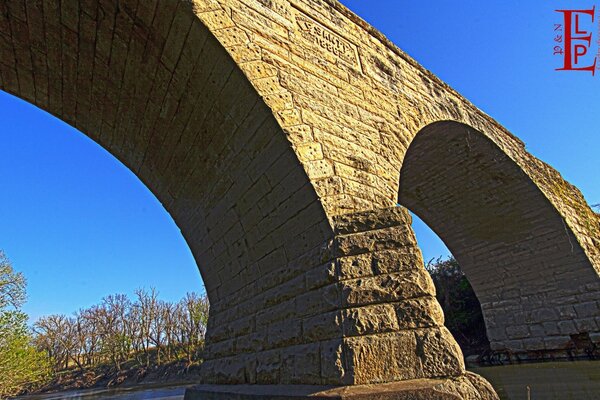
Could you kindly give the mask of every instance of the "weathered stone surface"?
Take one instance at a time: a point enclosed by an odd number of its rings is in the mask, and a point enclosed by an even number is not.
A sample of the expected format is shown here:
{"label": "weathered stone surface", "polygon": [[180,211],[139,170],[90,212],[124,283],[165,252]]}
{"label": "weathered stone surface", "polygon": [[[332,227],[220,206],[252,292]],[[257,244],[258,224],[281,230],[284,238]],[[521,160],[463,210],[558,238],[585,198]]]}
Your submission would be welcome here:
{"label": "weathered stone surface", "polygon": [[373,335],[368,336],[352,337],[344,339],[344,345],[348,364],[352,366],[350,372],[353,376],[353,384],[379,383],[418,378],[422,377],[420,367],[419,358],[416,351],[417,347],[417,341],[413,332],[406,331],[395,334]]}
{"label": "weathered stone surface", "polygon": [[289,347],[282,351],[281,380],[283,384],[321,384],[321,368],[320,347],[319,343],[311,343],[313,344]]}
{"label": "weathered stone surface", "polygon": [[406,244],[405,239],[408,233],[405,227],[394,227],[384,230],[382,229],[360,233],[339,236],[337,240],[336,256],[351,256],[363,254],[367,252],[403,248]]}
{"label": "weathered stone surface", "polygon": [[391,273],[399,271],[414,271],[416,265],[421,265],[423,262],[420,252],[410,247],[405,247],[403,248],[398,248],[394,250],[387,250],[374,252],[372,258],[372,267],[375,274],[380,274]]}
{"label": "weathered stone surface", "polygon": [[372,253],[367,253],[354,256],[341,257],[337,259],[339,280],[344,280],[363,277],[369,277],[375,274],[372,267]]}
{"label": "weathered stone surface", "polygon": [[[280,382],[281,378],[280,372],[281,366],[281,355],[279,350],[274,350],[270,351],[262,352],[256,354],[256,382],[260,384],[276,384]],[[224,383],[223,381],[218,383]]]}
{"label": "weathered stone surface", "polygon": [[341,288],[342,304],[345,306],[355,306],[386,302],[392,302],[404,299],[420,297],[430,295],[434,290],[434,286],[428,273],[422,267],[420,270],[412,271],[407,271],[391,274],[379,275],[371,277],[345,281],[341,283]]}
{"label": "weathered stone surface", "polygon": [[415,393],[472,398],[478,385],[463,374],[460,352],[447,332],[410,225],[411,219],[403,204],[422,217],[442,237],[462,265],[480,299],[493,348],[521,352],[567,346],[566,337],[580,334],[596,340],[600,332],[600,221],[577,190],[562,179],[558,173],[526,152],[522,143],[335,0],[210,0],[139,2],[136,7],[119,7],[116,0],[91,0],[74,7],[60,7],[59,0],[46,0],[43,7],[23,0],[0,4],[0,88],[32,103],[77,128],[128,166],[153,192],[178,225],[198,262],[211,304],[204,375],[206,382],[247,383],[316,382],[341,385],[433,376],[453,377]]}
{"label": "weathered stone surface", "polygon": [[345,359],[344,344],[342,339],[336,339],[332,340],[326,341],[320,343],[321,364],[321,372],[322,384],[329,384],[333,385],[346,384],[350,384],[354,383],[353,375],[349,369],[352,366],[346,365]]}
{"label": "weathered stone surface", "polygon": [[399,328],[404,329],[411,329],[441,326],[444,324],[444,315],[440,305],[434,297],[428,296],[419,298],[406,300],[393,304],[397,319]]}
{"label": "weathered stone surface", "polygon": [[306,318],[302,321],[302,330],[305,340],[316,341],[333,338],[341,337],[343,333],[342,326],[342,311],[338,310],[329,312]]}
{"label": "weathered stone surface", "polygon": [[396,226],[406,226],[411,224],[410,216],[401,208],[389,208],[381,212],[375,213],[367,211],[350,215],[336,215],[333,219],[334,231],[338,234],[349,234],[369,231]]}
{"label": "weathered stone surface", "polygon": [[484,379],[480,376],[471,372],[466,371],[465,376],[478,393],[478,397],[474,397],[477,399],[488,400],[498,400],[499,398],[495,391],[489,382]]}
{"label": "weathered stone surface", "polygon": [[432,377],[459,376],[464,373],[465,369],[464,361],[459,347],[449,331],[443,326],[435,329],[415,330],[417,345],[417,354],[420,359],[422,368],[422,377]]}
{"label": "weathered stone surface", "polygon": [[346,309],[342,311],[343,327],[343,332],[344,336],[360,336],[378,333],[382,333],[394,331],[398,331],[399,327],[394,308],[391,304],[379,304],[371,306]]}

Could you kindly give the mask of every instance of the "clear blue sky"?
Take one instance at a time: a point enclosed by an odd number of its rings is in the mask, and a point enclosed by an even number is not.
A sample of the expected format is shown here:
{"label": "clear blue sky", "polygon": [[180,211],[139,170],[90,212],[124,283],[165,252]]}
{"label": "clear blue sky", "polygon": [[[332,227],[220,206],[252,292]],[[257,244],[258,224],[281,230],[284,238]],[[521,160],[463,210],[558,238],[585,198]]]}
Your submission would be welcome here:
{"label": "clear blue sky", "polygon": [[[201,280],[191,253],[174,223],[156,199],[131,172],[85,136],[31,105],[0,92],[0,188],[0,246],[28,279],[29,301],[25,308],[32,318],[51,313],[71,313],[80,307],[89,306],[110,293],[132,293],[135,288],[155,286],[165,299],[176,300],[189,291],[202,291]],[[592,3],[576,1],[439,1],[423,2],[392,0],[345,0],[345,4],[384,33],[401,48],[522,139],[530,152],[557,168],[565,178],[580,188],[590,203],[600,203],[599,165],[600,135],[600,72],[595,78],[586,73],[553,71],[562,61],[552,55],[554,23],[562,18],[552,10],[562,7],[588,7]],[[442,243],[417,220],[415,228],[426,259],[448,253]]]}

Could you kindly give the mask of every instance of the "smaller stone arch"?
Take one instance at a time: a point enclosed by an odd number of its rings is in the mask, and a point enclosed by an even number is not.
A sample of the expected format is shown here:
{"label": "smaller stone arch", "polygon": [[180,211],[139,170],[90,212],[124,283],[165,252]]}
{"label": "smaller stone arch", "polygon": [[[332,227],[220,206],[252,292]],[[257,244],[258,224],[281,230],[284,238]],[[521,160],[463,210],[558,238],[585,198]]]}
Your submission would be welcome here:
{"label": "smaller stone arch", "polygon": [[467,125],[451,121],[440,121],[428,125],[418,132],[407,151],[400,173],[399,202],[421,218],[439,235],[461,265],[480,300],[492,349],[518,353],[549,352],[554,353],[572,349],[577,335],[588,335],[593,342],[600,339],[599,319],[600,279],[592,263],[565,219],[540,188],[520,166],[483,133]]}

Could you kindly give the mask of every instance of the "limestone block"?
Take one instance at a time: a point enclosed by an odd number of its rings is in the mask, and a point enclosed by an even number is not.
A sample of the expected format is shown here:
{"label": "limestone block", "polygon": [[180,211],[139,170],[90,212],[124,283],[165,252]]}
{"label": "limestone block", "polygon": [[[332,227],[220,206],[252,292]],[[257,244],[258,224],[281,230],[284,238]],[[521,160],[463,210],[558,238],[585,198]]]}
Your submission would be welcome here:
{"label": "limestone block", "polygon": [[265,327],[270,324],[276,321],[284,320],[290,318],[294,316],[295,310],[296,299],[294,298],[288,300],[270,307],[266,307],[259,311],[255,318],[257,327]]}
{"label": "limestone block", "polygon": [[444,325],[444,315],[440,305],[434,297],[429,296],[397,302],[393,304],[398,322],[399,329],[409,329],[424,328]]}
{"label": "limestone block", "polygon": [[236,357],[222,358],[221,359],[208,361],[208,364],[202,368],[203,372],[208,371],[204,377],[205,381],[217,383],[240,384],[245,383],[245,366],[241,357],[237,356]]}
{"label": "limestone block", "polygon": [[265,293],[266,301],[266,306],[269,306],[280,303],[284,301],[292,298],[306,291],[305,286],[305,277],[301,276],[298,276],[273,288],[269,290]]}
{"label": "limestone block", "polygon": [[545,349],[545,346],[544,339],[540,337],[534,337],[532,338],[527,338],[523,339],[523,345],[526,350],[534,351],[543,350]]}
{"label": "limestone block", "polygon": [[212,358],[216,358],[228,356],[234,354],[235,344],[235,339],[228,339],[230,340],[219,341],[221,342],[212,343],[208,349],[208,355]]}
{"label": "limestone block", "polygon": [[267,345],[267,329],[262,329],[257,332],[242,336],[236,338],[235,347],[237,351],[242,353],[253,352],[259,352],[265,349]]}
{"label": "limestone block", "polygon": [[561,334],[560,333],[560,332],[557,322],[546,322],[542,324],[546,336],[553,336]]}
{"label": "limestone block", "polygon": [[566,349],[570,347],[572,343],[570,336],[550,336],[543,338],[544,344],[544,348],[549,350],[556,349]]}
{"label": "limestone block", "polygon": [[306,272],[304,276],[306,280],[305,284],[308,291],[317,288],[336,282],[336,266],[335,262],[328,262],[328,263],[321,265]]}
{"label": "limestone block", "polygon": [[574,321],[577,328],[578,332],[597,332],[598,330],[598,324],[595,319],[596,318],[584,318],[580,319],[577,319]]}
{"label": "limestone block", "polygon": [[393,274],[388,274],[340,282],[341,288],[342,303],[345,307],[387,302],[393,302],[413,298],[431,295],[435,291],[434,286],[428,273],[424,269],[413,271],[405,271]]}
{"label": "limestone block", "polygon": [[344,350],[347,361],[346,362],[350,367],[354,384],[367,384],[418,378],[420,374],[420,361],[417,354],[417,340],[414,333],[407,331],[391,334],[353,337],[344,339]]}
{"label": "limestone block", "polygon": [[344,343],[343,339],[333,339],[335,340],[324,341],[320,343],[321,373],[322,384],[331,384],[335,385],[344,384],[353,384],[354,382],[353,372],[347,368],[352,368],[350,364],[349,367],[344,359]]}
{"label": "limestone block", "polygon": [[342,235],[369,231],[401,225],[411,225],[411,219],[405,208],[401,207],[392,207],[376,211],[378,212],[367,211],[360,213],[347,214],[343,215],[338,215],[333,218],[333,223],[335,228],[335,232]]}
{"label": "limestone block", "polygon": [[244,318],[239,319],[230,323],[229,326],[232,332],[237,336],[248,334],[255,329],[255,316],[249,316]]}
{"label": "limestone block", "polygon": [[592,333],[591,335],[590,333],[590,338],[594,344],[598,345],[599,343],[600,345],[600,334],[598,333]]}
{"label": "limestone block", "polygon": [[545,330],[542,324],[533,324],[529,326],[529,329],[531,336],[536,337],[544,337],[545,335]]}
{"label": "limestone block", "polygon": [[339,283],[334,283],[308,292],[304,294],[300,295],[296,298],[296,316],[306,316],[319,314],[335,310],[341,307],[341,295]]}
{"label": "limestone block", "polygon": [[420,360],[422,376],[444,377],[445,376],[458,376],[464,373],[465,367],[461,350],[451,334],[445,327],[416,330],[415,333],[417,345],[416,351]]}
{"label": "limestone block", "polygon": [[321,368],[320,343],[311,343],[311,344],[289,347],[281,351],[281,382],[285,384],[321,384]]}
{"label": "limestone block", "polygon": [[566,320],[573,319],[577,318],[577,315],[573,306],[571,305],[566,305],[564,306],[558,306],[557,309],[559,315],[562,320]]}
{"label": "limestone block", "polygon": [[[507,349],[505,343],[507,342],[504,340],[499,342],[497,341],[493,341],[490,337],[490,349],[493,351],[503,351]],[[522,345],[521,348],[522,350]]]}
{"label": "limestone block", "polygon": [[256,354],[256,382],[260,384],[275,384],[280,382],[280,350],[272,350],[270,351],[260,352]]}
{"label": "limestone block", "polygon": [[341,312],[343,323],[343,332],[344,336],[358,336],[395,331],[399,330],[398,322],[394,308],[391,304],[380,304],[376,305],[346,309]]}
{"label": "limestone block", "polygon": [[548,308],[543,308],[532,311],[532,317],[535,322],[553,321],[557,319],[556,311],[555,313],[554,309]]}
{"label": "limestone block", "polygon": [[520,339],[529,337],[531,334],[527,325],[519,325],[515,326],[510,326],[506,327],[506,332],[509,338],[512,339]]}
{"label": "limestone block", "polygon": [[419,251],[415,251],[414,246],[406,245],[406,246],[397,248],[390,250],[374,252],[372,256],[373,264],[373,269],[376,274],[394,273],[395,272],[411,270],[416,270],[423,265],[422,257]]}
{"label": "limestone block", "polygon": [[407,245],[414,243],[411,238],[407,237],[406,232],[404,227],[392,227],[392,228],[373,231],[363,233],[344,235],[337,238],[336,256],[348,256],[361,254],[373,251],[401,248]]}
{"label": "limestone block", "polygon": [[300,319],[290,319],[292,320],[287,320],[275,322],[269,325],[267,329],[267,342],[269,347],[281,347],[300,343],[301,337],[302,327]]}
{"label": "limestone block", "polygon": [[245,383],[252,384],[256,384],[257,380],[256,379],[257,359],[255,354],[251,354],[243,357],[242,360],[244,367],[244,379]]}
{"label": "limestone block", "polygon": [[366,253],[353,256],[341,257],[337,259],[338,276],[340,280],[344,280],[370,276],[374,275],[372,267],[372,253]]}
{"label": "limestone block", "polygon": [[577,333],[577,328],[574,321],[570,321],[568,320],[566,321],[561,321],[557,322],[558,329],[561,335],[570,335],[576,333]]}
{"label": "limestone block", "polygon": [[593,301],[592,302],[588,302],[576,304],[574,306],[578,318],[582,318],[595,317],[600,316],[600,309],[597,302]]}
{"label": "limestone block", "polygon": [[341,310],[334,311],[306,318],[302,322],[302,329],[303,339],[306,341],[316,341],[342,337],[343,332],[342,327],[342,312]]}
{"label": "limestone block", "polygon": [[466,377],[470,382],[476,389],[479,395],[477,398],[484,400],[499,400],[499,398],[495,391],[489,382],[484,379],[480,376],[471,372],[467,371],[465,374]]}

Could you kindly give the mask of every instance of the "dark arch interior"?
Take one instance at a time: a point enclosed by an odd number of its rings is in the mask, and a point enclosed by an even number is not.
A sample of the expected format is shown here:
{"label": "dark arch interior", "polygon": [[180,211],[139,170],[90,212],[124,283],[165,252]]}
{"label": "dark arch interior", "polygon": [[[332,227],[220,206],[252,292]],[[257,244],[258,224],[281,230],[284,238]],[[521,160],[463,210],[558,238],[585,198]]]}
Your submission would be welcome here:
{"label": "dark arch interior", "polygon": [[400,178],[399,202],[417,215],[436,232],[457,259],[472,285],[481,303],[492,349],[519,348],[526,350],[541,350],[560,346],[560,340],[567,340],[571,332],[560,329],[559,322],[566,319],[562,307],[569,302],[569,297],[586,292],[586,282],[594,282],[594,271],[571,231],[565,225],[563,219],[521,168],[483,134],[466,125],[450,121],[431,124],[418,133],[409,148],[402,166]]}
{"label": "dark arch interior", "polygon": [[494,354],[489,352],[490,348],[480,303],[467,277],[456,260],[436,233],[415,214],[411,213],[413,230],[424,257],[425,268],[429,273],[434,283],[436,290],[436,297],[442,308],[445,318],[445,324],[452,334],[459,345],[465,357],[476,356],[479,362],[486,363]]}

